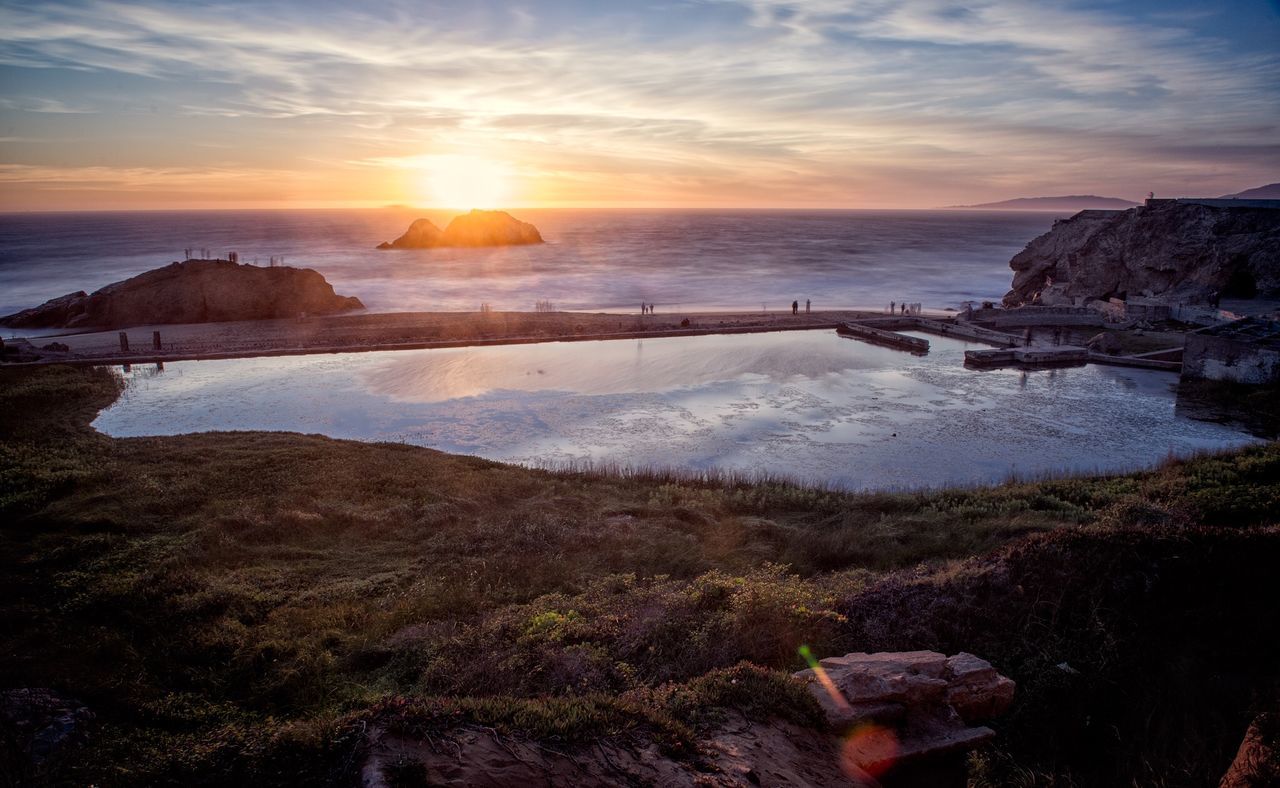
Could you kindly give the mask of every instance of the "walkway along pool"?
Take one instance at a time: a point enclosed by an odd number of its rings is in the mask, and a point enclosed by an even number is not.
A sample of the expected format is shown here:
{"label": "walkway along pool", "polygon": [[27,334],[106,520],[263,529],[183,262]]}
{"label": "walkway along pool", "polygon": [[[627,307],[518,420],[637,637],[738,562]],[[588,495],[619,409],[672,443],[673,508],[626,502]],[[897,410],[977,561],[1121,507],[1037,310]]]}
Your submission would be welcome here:
{"label": "walkway along pool", "polygon": [[1245,445],[1257,439],[1232,426],[1187,418],[1175,412],[1176,374],[1100,366],[1038,371],[964,369],[963,351],[979,345],[929,335],[930,353],[921,357],[837,336],[833,330],[793,332],[182,362],[132,367],[121,399],[100,413],[93,426],[112,436],[168,435],[211,430],[287,430],[369,441],[393,441],[537,466],[589,463],[766,474],[851,489],[931,487],[982,483],[1068,472],[1121,471],[1152,465],[1169,456]]}

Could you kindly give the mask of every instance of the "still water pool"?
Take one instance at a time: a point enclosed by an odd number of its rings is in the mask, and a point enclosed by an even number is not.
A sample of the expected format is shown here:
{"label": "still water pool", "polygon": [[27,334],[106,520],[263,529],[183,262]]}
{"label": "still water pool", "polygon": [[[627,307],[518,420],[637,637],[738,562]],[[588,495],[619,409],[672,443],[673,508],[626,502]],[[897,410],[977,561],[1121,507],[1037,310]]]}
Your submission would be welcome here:
{"label": "still water pool", "polygon": [[853,489],[935,487],[1068,472],[1125,470],[1153,465],[1166,457],[1243,445],[1256,440],[1236,427],[1188,418],[1177,406],[1172,373],[1098,366],[1039,371],[964,369],[965,342],[929,336],[931,352],[922,358],[844,338],[828,330],[775,333],[181,362],[131,368],[123,397],[100,413],[93,426],[112,436],[168,435],[212,430],[287,430],[360,440],[403,442],[499,460],[542,466],[590,463],[768,474]]}

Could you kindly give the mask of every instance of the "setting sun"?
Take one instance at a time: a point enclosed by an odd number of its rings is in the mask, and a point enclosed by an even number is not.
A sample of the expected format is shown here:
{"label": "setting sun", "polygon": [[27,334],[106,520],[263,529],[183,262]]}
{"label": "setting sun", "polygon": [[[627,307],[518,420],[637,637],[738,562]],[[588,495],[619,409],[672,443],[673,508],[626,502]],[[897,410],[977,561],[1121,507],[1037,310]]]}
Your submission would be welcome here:
{"label": "setting sun", "polygon": [[511,196],[509,170],[503,165],[477,157],[462,155],[434,155],[422,157],[419,161],[421,199],[437,207],[467,210],[475,208],[488,209],[501,207]]}

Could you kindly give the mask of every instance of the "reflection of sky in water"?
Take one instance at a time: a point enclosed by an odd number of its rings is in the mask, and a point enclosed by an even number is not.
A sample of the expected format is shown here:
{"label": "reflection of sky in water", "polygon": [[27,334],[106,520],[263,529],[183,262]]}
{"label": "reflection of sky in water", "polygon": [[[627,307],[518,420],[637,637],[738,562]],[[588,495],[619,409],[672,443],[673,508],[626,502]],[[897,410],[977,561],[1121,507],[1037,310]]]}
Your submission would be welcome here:
{"label": "reflection of sky in water", "polygon": [[317,432],[335,437],[406,442],[497,459],[537,464],[590,460],[641,466],[736,469],[824,481],[848,487],[909,487],[984,482],[1065,470],[1113,470],[1149,465],[1168,455],[1245,444],[1252,438],[1232,427],[1174,417],[1173,374],[1097,366],[1046,371],[971,371],[962,367],[964,343],[930,336],[933,352],[922,358],[836,336],[833,331],[796,332],[170,363],[159,375],[136,367],[120,400],[100,414],[94,426],[110,435],[129,436],[230,429]]}

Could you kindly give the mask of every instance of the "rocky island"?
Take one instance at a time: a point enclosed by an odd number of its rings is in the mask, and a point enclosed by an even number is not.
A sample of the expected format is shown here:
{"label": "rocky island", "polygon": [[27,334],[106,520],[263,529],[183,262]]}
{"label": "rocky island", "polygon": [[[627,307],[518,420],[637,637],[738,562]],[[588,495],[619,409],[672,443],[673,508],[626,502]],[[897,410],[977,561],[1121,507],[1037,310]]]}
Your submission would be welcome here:
{"label": "rocky island", "polygon": [[300,314],[327,315],[365,308],[358,298],[338,295],[320,273],[309,269],[244,265],[226,260],[190,260],[178,262],[106,286],[88,295],[82,290],[50,300],[41,305],[0,318],[0,325],[16,328],[117,328],[132,325],[216,322],[296,317]]}
{"label": "rocky island", "polygon": [[414,249],[444,247],[479,247],[540,244],[544,242],[537,228],[532,224],[518,220],[503,211],[472,210],[468,213],[455,217],[443,231],[428,219],[416,219],[404,234],[393,241],[379,244],[377,249]]}
{"label": "rocky island", "polygon": [[1006,307],[1037,303],[1052,306],[1081,305],[1090,300],[1143,295],[1191,301],[1202,300],[1214,293],[1229,297],[1245,297],[1280,292],[1280,209],[1261,207],[1224,207],[1221,200],[1150,200],[1147,205],[1123,211],[1087,210],[1055,223],[1050,231],[1035,239],[1009,262],[1015,274],[1010,292],[1003,298]]}

